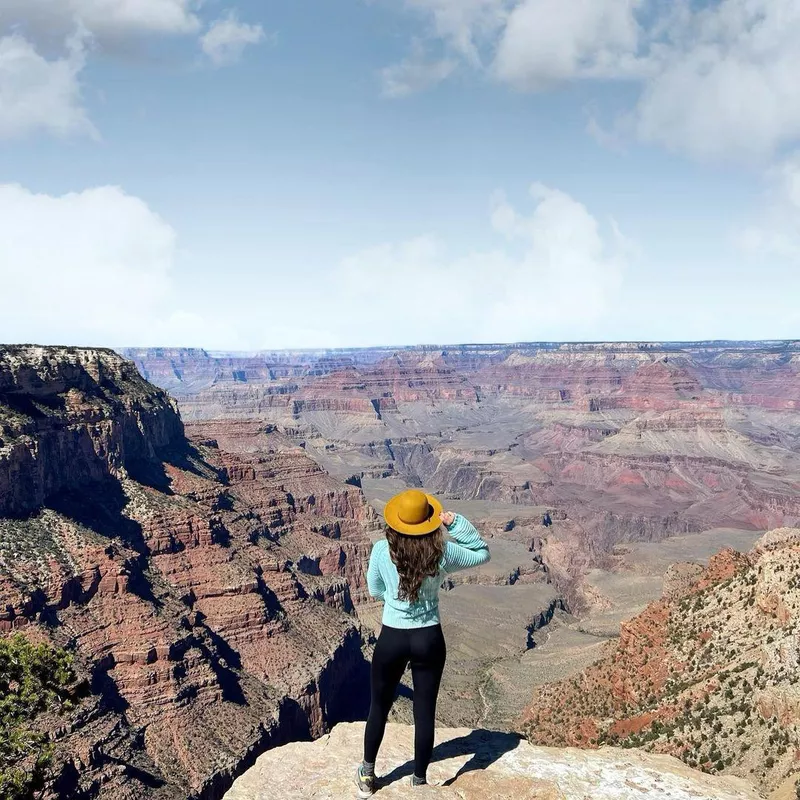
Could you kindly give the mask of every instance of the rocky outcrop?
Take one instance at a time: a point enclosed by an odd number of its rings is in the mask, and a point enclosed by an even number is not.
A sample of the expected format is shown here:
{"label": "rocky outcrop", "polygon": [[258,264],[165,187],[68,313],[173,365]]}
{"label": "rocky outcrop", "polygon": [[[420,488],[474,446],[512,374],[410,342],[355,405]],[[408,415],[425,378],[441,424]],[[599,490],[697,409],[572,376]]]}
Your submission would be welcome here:
{"label": "rocky outcrop", "polygon": [[174,402],[163,392],[145,382],[132,364],[109,350],[20,346],[0,348],[0,516],[19,516],[31,512],[59,493],[75,491],[109,477],[132,474],[147,482],[158,481],[163,474],[162,461],[184,448],[183,428]]}
{"label": "rocky outcrop", "polygon": [[800,750],[800,696],[796,679],[800,658],[797,622],[800,613],[800,529],[779,529],[764,535],[747,556],[727,549],[712,558],[705,569],[687,565],[670,569],[663,598],[623,625],[618,641],[611,645],[605,657],[574,678],[538,689],[521,725],[532,742],[543,744],[593,746],[609,743],[675,755],[690,765],[710,772],[754,777],[766,790],[774,788],[797,769],[797,754]]}
{"label": "rocky outcrop", "polygon": [[[370,533],[378,529],[379,521],[374,509],[366,501],[360,487],[333,479],[299,447],[273,427],[257,423],[225,420],[188,424],[188,433],[198,442],[211,440],[218,446],[208,453],[209,459],[227,479],[235,494],[247,502],[267,524],[257,535],[269,538],[279,537],[283,552],[290,557],[298,573],[346,580],[351,600],[356,603],[367,601],[365,567],[371,548]],[[299,516],[308,522],[302,526],[289,524]]]}
{"label": "rocky outcrop", "polygon": [[[429,779],[443,785],[415,790],[419,795],[457,800],[482,800],[486,798],[524,798],[528,800],[635,800],[650,796],[673,800],[756,800],[760,795],[742,780],[714,777],[690,769],[674,758],[608,748],[591,753],[571,749],[559,750],[532,746],[512,734],[469,729],[442,729],[438,730]],[[262,755],[251,769],[236,781],[224,800],[269,800],[276,796],[276,787],[285,800],[313,797],[322,800],[337,800],[354,795],[353,774],[363,740],[363,724],[337,725],[332,732],[316,742],[287,745]],[[402,798],[410,792],[408,782],[413,769],[413,727],[389,724],[382,745],[378,762],[380,798]]]}
{"label": "rocky outcrop", "polygon": [[215,800],[265,747],[324,733],[333,722],[363,716],[368,701],[365,644],[354,610],[364,591],[363,567],[376,517],[358,487],[333,480],[296,443],[265,426],[198,426],[187,439],[173,401],[139,376],[133,365],[110,351],[61,348],[0,347],[0,635],[20,631],[35,639],[51,639],[75,654],[77,669],[89,690],[75,711],[52,728],[56,770],[45,797]]}

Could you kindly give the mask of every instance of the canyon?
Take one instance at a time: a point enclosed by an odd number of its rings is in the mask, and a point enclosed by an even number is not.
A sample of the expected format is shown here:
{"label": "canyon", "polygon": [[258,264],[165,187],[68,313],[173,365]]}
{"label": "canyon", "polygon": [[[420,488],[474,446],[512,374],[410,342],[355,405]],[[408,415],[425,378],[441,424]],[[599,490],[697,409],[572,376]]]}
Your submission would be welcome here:
{"label": "canyon", "polygon": [[177,398],[185,421],[251,419],[271,422],[303,445],[333,475],[379,481],[394,478],[408,485],[424,485],[448,497],[552,508],[577,531],[589,531],[595,547],[603,551],[621,537],[647,541],[717,526],[764,530],[800,519],[797,484],[800,473],[800,342],[761,343],[498,345],[270,354],[216,357],[201,351],[125,351],[145,376]]}
{"label": "canyon", "polygon": [[[598,658],[606,641],[619,635],[620,624],[660,597],[670,561],[694,560],[702,564],[727,545],[748,552],[763,531],[800,523],[800,341],[775,342],[613,343],[529,343],[234,354],[165,349],[124,351],[145,375],[175,396],[190,430],[195,423],[220,428],[246,420],[272,426],[297,443],[332,476],[359,484],[378,513],[392,493],[414,485],[436,492],[446,505],[469,516],[489,539],[494,559],[486,568],[456,581],[442,597],[444,623],[451,647],[441,722],[453,726],[513,727],[534,686],[568,676]],[[397,722],[410,722],[410,703],[401,695],[394,714]],[[365,605],[359,618],[377,628],[377,612]]]}
{"label": "canyon", "polygon": [[800,693],[797,678],[800,667],[800,529],[783,528],[766,533],[746,555],[728,548],[715,555],[705,568],[686,563],[675,564],[667,572],[663,595],[639,615],[622,624],[621,634],[597,662],[571,678],[539,687],[524,715],[522,729],[532,742],[569,746],[596,747],[607,743],[677,756],[691,766],[710,772],[753,779],[765,791],[777,790],[796,772],[800,751]]}
{"label": "canyon", "polygon": [[[611,730],[597,710],[613,704],[593,668],[611,676],[614,693],[654,678],[644,652],[652,612],[672,619],[671,636],[697,595],[712,608],[715,579],[750,581],[768,531],[800,526],[800,342],[479,345],[233,354],[184,349],[121,350],[0,346],[0,636],[18,632],[74,652],[81,685],[79,705],[55,729],[57,773],[48,797],[219,799],[261,753],[291,741],[320,737],[366,714],[369,654],[379,627],[380,607],[366,593],[364,573],[372,542],[382,535],[380,511],[394,491],[422,485],[475,523],[490,543],[492,562],[447,580],[441,603],[449,655],[438,713],[440,724],[453,729],[524,730],[534,743],[595,747],[606,742],[641,745],[715,771],[686,747],[659,745],[652,726],[671,714],[657,684],[655,705],[627,696],[614,711],[621,730]],[[729,639],[765,605],[783,618],[764,617],[781,649],[763,672],[765,703],[780,704],[780,728],[764,723],[786,749],[763,775],[732,746],[721,753],[724,771],[771,789],[795,770],[788,758],[797,714],[785,691],[792,614],[793,556],[767,598],[740,614],[730,609]],[[408,675],[391,717],[398,726],[412,721]],[[584,709],[569,692],[572,681],[597,687]],[[691,667],[694,691],[708,678],[706,659]],[[614,678],[615,646],[633,671]],[[720,643],[710,658],[714,670],[725,670],[726,652]],[[555,722],[560,693],[570,699],[570,714]],[[731,562],[745,577],[728,574]]]}
{"label": "canyon", "polygon": [[55,770],[48,796],[116,798],[217,798],[261,750],[278,743],[322,734],[333,721],[362,718],[368,705],[366,641],[353,608],[364,594],[363,565],[377,517],[358,488],[332,480],[295,444],[258,426],[233,427],[221,444],[198,431],[188,439],[173,399],[143,380],[132,363],[107,350],[24,347],[0,348],[0,633],[22,632],[35,641],[49,641],[74,654],[81,685],[75,710],[54,730]]}

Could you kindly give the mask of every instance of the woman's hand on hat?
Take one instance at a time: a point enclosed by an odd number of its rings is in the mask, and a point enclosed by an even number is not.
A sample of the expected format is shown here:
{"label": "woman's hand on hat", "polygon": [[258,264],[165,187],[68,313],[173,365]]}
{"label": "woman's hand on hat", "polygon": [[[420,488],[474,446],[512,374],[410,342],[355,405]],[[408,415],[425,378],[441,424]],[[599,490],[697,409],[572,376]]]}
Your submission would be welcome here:
{"label": "woman's hand on hat", "polygon": [[443,511],[439,514],[439,518],[445,526],[449,528],[453,524],[455,520],[455,514],[451,512]]}

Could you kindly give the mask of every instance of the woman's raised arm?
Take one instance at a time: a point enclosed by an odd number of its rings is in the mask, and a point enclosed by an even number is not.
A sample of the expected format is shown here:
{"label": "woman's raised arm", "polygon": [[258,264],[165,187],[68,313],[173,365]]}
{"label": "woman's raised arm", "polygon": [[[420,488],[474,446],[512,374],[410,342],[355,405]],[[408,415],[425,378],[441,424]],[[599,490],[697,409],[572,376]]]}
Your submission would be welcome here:
{"label": "woman's raised arm", "polygon": [[446,543],[443,561],[443,568],[445,572],[453,572],[478,566],[491,560],[488,545],[474,526],[466,518],[459,514],[455,514],[453,522],[447,526],[448,531],[455,541],[450,541]]}

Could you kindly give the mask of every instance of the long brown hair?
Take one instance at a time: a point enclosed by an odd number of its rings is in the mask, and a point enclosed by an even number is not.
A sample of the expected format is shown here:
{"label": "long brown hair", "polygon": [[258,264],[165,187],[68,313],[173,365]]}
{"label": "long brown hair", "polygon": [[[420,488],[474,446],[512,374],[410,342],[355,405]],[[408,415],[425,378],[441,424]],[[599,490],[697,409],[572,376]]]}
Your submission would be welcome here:
{"label": "long brown hair", "polygon": [[423,580],[427,577],[434,577],[438,574],[440,563],[444,553],[444,543],[441,527],[432,533],[424,536],[412,536],[404,535],[387,526],[385,531],[391,558],[397,569],[400,580],[399,589],[399,599],[415,603],[419,598],[419,593]]}

